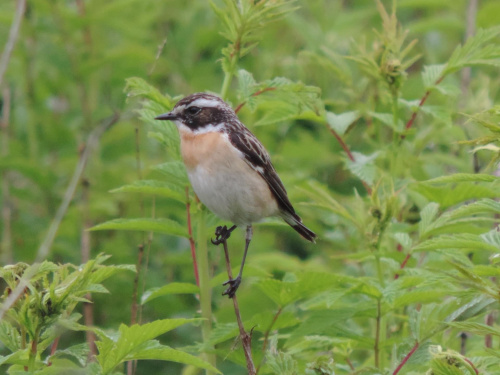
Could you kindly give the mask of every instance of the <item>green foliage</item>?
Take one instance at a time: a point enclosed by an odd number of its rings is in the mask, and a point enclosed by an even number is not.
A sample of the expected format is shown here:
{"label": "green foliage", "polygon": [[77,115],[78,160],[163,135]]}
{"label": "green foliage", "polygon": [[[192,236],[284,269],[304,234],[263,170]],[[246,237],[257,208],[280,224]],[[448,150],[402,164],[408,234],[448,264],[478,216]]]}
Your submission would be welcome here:
{"label": "green foliage", "polygon": [[[498,331],[496,320],[500,298],[499,176],[500,148],[500,30],[497,18],[499,8],[494,0],[478,2],[475,36],[465,38],[467,2],[416,0],[371,1],[233,0],[146,2],[139,0],[71,3],[42,0],[29,3],[1,90],[0,129],[1,275],[4,287],[0,326],[0,372],[51,374],[128,374],[138,359],[136,373],[243,374],[247,371],[232,302],[221,295],[226,278],[223,251],[207,242],[220,220],[207,213],[192,191],[180,153],[178,130],[173,123],[153,120],[189,92],[219,92],[268,149],[298,214],[319,236],[316,246],[307,244],[292,230],[274,218],[256,225],[238,298],[244,328],[251,333],[252,356],[260,374],[499,374]],[[58,228],[51,227],[90,132],[116,112],[121,120],[104,134],[88,160],[77,191]],[[238,270],[245,239],[236,230],[228,241],[234,274]],[[0,3],[0,40],[7,41],[15,2]],[[58,232],[46,262],[31,264],[48,229]],[[97,335],[94,362],[89,359],[93,349],[83,335]],[[96,255],[101,251],[111,254],[116,265],[105,265],[108,256]],[[193,255],[197,262],[199,278],[193,274]]]}

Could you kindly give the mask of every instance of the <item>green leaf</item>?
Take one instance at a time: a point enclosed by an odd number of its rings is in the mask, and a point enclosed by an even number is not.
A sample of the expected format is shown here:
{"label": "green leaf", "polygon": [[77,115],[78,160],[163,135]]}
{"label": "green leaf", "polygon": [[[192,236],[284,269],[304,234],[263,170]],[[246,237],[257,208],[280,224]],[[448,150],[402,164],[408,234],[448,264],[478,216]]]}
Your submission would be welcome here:
{"label": "green leaf", "polygon": [[488,174],[476,174],[459,173],[450,175],[438,177],[430,180],[419,182],[424,184],[454,183],[463,182],[500,182],[500,177]]}
{"label": "green leaf", "polygon": [[446,64],[435,64],[433,65],[428,65],[424,66],[422,74],[422,78],[424,85],[424,89],[428,90],[434,87],[437,81],[441,78],[446,67]]}
{"label": "green leaf", "polygon": [[352,152],[355,161],[352,161],[349,159],[346,160],[346,166],[348,170],[356,176],[370,185],[373,184],[377,174],[377,169],[375,165],[375,161],[379,153],[376,152],[368,156],[362,154],[358,152]]}
{"label": "green leaf", "polygon": [[340,135],[344,135],[349,126],[357,120],[360,116],[359,111],[351,111],[349,112],[345,112],[337,115],[332,112],[326,112],[326,117],[328,125],[336,132]]}
{"label": "green leaf", "polygon": [[117,219],[101,223],[89,229],[93,231],[100,230],[126,230],[152,232],[161,233],[188,238],[189,236],[186,228],[178,223],[168,219],[136,218],[134,219]]}
{"label": "green leaf", "polygon": [[169,96],[162,95],[159,90],[154,87],[148,83],[144,79],[137,77],[131,77],[126,79],[125,91],[128,97],[135,97],[137,96],[151,100],[161,105],[167,109],[171,109],[173,107],[174,103],[173,99]]}
{"label": "green leaf", "polygon": [[473,334],[482,336],[490,334],[496,336],[500,336],[500,329],[481,323],[475,322],[448,322],[447,325],[453,327],[462,331],[465,331]]}
{"label": "green leaf", "polygon": [[185,194],[178,184],[175,184],[161,181],[153,180],[142,180],[140,181],[135,181],[134,183],[127,185],[111,190],[112,193],[120,193],[124,192],[129,193],[139,193],[160,196],[173,199],[185,204],[186,199]]}
{"label": "green leaf", "polygon": [[190,183],[189,182],[185,166],[181,161],[173,161],[167,162],[153,167],[153,170],[160,172],[166,178],[169,183],[175,184],[183,188]]}
{"label": "green leaf", "polygon": [[463,249],[471,251],[476,251],[483,250],[493,252],[497,252],[498,250],[497,246],[492,245],[484,241],[480,236],[472,234],[455,234],[453,235],[443,235],[422,242],[414,247],[412,251],[426,251],[450,249]]}
{"label": "green leaf", "polygon": [[154,288],[144,292],[141,299],[141,304],[144,304],[152,300],[161,296],[172,294],[192,294],[199,293],[199,288],[195,284],[185,283],[171,283],[159,288]]}
{"label": "green leaf", "polygon": [[101,338],[96,343],[99,353],[96,358],[102,368],[103,374],[109,374],[117,366],[122,362],[127,360],[128,356],[133,355],[134,351],[139,348],[146,342],[155,338],[184,324],[197,322],[203,319],[164,319],[141,325],[136,324],[129,327],[122,324],[116,337],[111,337],[100,330],[96,330],[97,335]]}
{"label": "green leaf", "polygon": [[458,46],[453,53],[448,62],[445,70],[443,74],[447,74],[452,73],[466,66],[483,65],[487,65],[500,66],[500,46],[492,41],[500,35],[500,27],[496,26],[488,29],[479,29],[474,36],[469,38],[463,46]]}
{"label": "green leaf", "polygon": [[126,361],[137,360],[160,360],[181,363],[204,369],[220,374],[223,374],[209,363],[199,358],[185,352],[159,344],[156,340],[148,342],[144,345],[126,356]]}
{"label": "green leaf", "polygon": [[436,217],[438,213],[439,209],[439,204],[435,203],[436,202],[432,202],[427,205],[421,210],[420,215],[421,219],[419,223],[419,229],[420,235],[422,238],[425,234],[428,228],[429,228]]}

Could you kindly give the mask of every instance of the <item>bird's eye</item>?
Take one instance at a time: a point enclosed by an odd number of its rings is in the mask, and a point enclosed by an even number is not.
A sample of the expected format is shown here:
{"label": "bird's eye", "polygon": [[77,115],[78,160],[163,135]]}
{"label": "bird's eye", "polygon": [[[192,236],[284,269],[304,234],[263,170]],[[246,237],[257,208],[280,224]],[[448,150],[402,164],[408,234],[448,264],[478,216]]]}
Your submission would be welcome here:
{"label": "bird's eye", "polygon": [[194,106],[188,108],[187,107],[186,112],[191,115],[195,115],[199,113],[201,110],[201,108]]}

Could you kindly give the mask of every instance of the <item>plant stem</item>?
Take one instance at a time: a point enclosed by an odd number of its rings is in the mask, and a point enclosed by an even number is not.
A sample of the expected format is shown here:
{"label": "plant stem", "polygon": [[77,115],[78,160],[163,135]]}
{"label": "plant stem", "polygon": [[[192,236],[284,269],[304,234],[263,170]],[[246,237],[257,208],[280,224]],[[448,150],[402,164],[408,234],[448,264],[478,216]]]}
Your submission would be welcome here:
{"label": "plant stem", "polygon": [[[209,265],[207,241],[207,233],[205,221],[206,214],[203,206],[200,210],[198,218],[197,233],[198,242],[197,247],[197,259],[199,267],[199,278],[201,313],[202,317],[205,319],[202,325],[202,334],[203,342],[207,343],[210,338],[212,327],[212,292],[210,284]],[[212,353],[205,353],[205,360],[215,367],[216,365],[216,356]],[[213,373],[206,369],[206,374],[211,374]]]}
{"label": "plant stem", "polygon": [[31,345],[31,349],[29,353],[29,362],[28,367],[30,372],[34,373],[36,364],[37,351],[38,347],[38,342],[40,334],[40,327],[37,327],[34,337],[32,339]]}
{"label": "plant stem", "polygon": [[419,347],[419,343],[420,342],[416,341],[413,347],[407,355],[406,355],[398,366],[393,373],[393,375],[397,375],[402,368]]}
{"label": "plant stem", "polygon": [[[245,330],[242,322],[238,302],[235,294],[232,298],[234,308],[238,326],[240,333],[240,337],[244,351],[245,358],[247,365],[248,375],[256,375],[256,371],[252,356],[251,345],[251,331],[249,335]],[[224,240],[223,242],[225,257],[227,272],[229,279],[230,280],[234,279],[233,278],[227,245],[227,240]],[[276,320],[279,314],[278,313],[275,317]],[[275,321],[274,319],[272,325]]]}
{"label": "plant stem", "polygon": [[380,340],[380,336],[381,314],[381,302],[379,298],[377,301],[377,306],[376,327],[375,336],[374,351],[374,355],[375,367],[379,369],[380,369],[380,350],[379,346]]}
{"label": "plant stem", "polygon": [[264,342],[263,341],[262,351],[264,355],[264,356],[259,365],[256,372],[258,374],[262,365],[263,365],[265,358],[265,352],[267,347],[269,335],[273,327],[276,322],[282,311],[282,307],[280,307],[277,312],[274,316],[273,319],[265,333]]}
{"label": "plant stem", "polygon": [[[1,210],[2,226],[2,236],[0,240],[0,256],[1,264],[5,265],[13,263],[12,238],[12,229],[11,225],[12,213],[12,208],[13,202],[11,201],[10,188],[10,178],[7,171],[0,172],[1,182],[1,198],[2,206]],[[2,137],[0,155],[2,158],[7,159],[9,154],[10,135],[9,128],[10,117],[11,97],[11,91],[7,86],[3,91],[2,117],[0,120],[0,129]]]}
{"label": "plant stem", "polygon": [[186,203],[187,219],[187,223],[189,238],[191,253],[193,262],[194,274],[197,286],[200,286],[199,278],[199,274],[197,262],[196,257],[196,249],[195,242],[193,236],[192,225],[191,221],[190,206],[191,205],[189,197],[189,187],[187,184],[185,188],[186,196]]}

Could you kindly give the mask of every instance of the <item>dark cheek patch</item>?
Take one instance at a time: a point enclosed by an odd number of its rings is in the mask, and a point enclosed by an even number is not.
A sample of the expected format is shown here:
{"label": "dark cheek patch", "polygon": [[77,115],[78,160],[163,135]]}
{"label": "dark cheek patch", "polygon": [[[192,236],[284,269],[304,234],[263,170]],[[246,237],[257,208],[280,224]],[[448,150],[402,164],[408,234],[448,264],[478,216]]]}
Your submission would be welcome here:
{"label": "dark cheek patch", "polygon": [[219,108],[215,108],[210,107],[206,108],[203,108],[197,115],[193,116],[186,115],[185,122],[191,129],[195,130],[201,128],[210,124],[216,125],[222,122],[227,121],[227,115]]}

